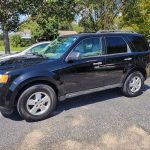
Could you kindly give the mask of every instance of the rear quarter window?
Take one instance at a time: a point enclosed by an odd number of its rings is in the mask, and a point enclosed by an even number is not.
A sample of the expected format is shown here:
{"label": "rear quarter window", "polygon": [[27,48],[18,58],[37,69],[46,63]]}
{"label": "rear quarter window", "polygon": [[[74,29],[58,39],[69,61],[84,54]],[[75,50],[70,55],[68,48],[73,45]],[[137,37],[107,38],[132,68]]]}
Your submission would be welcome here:
{"label": "rear quarter window", "polygon": [[142,36],[131,36],[133,37],[129,37],[130,41],[133,45],[135,49],[134,51],[138,52],[147,51],[149,50],[149,46],[147,40]]}

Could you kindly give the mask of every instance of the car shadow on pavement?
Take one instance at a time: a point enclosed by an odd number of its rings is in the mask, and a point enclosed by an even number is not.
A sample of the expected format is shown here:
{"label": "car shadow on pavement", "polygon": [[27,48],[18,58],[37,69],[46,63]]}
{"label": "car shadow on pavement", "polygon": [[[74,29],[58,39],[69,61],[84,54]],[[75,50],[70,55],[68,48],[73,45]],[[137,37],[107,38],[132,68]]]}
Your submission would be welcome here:
{"label": "car shadow on pavement", "polygon": [[[114,98],[122,97],[123,95],[120,89],[118,88],[114,88],[116,89],[111,89],[103,91],[90,94],[76,97],[75,98],[71,98],[59,103],[59,104],[56,110],[52,115],[52,117],[57,115],[64,111],[66,111],[70,109],[84,106],[100,102],[108,100],[114,100]],[[142,93],[142,94],[148,90],[150,90],[150,86],[148,85],[144,85],[144,87]]]}
{"label": "car shadow on pavement", "polygon": [[143,92],[148,91],[146,90],[150,90],[150,85],[146,85],[145,83],[143,90]]}
{"label": "car shadow on pavement", "polygon": [[[53,117],[59,114],[64,111],[66,111],[70,109],[79,107],[84,106],[91,104],[97,103],[103,101],[109,100],[113,100],[115,98],[121,97],[123,96],[120,89],[118,88],[114,89],[112,89],[103,91],[90,94],[85,95],[72,98],[71,98],[59,103],[56,109],[52,114],[50,117]],[[4,117],[10,119],[14,121],[21,121],[23,120],[19,115],[16,110],[15,110],[13,114],[9,115],[5,115]],[[143,91],[143,93],[148,90],[150,90],[150,86],[149,85],[145,85]]]}
{"label": "car shadow on pavement", "polygon": [[59,103],[58,107],[57,108],[55,113],[54,111],[54,114],[58,112],[58,113],[64,111],[74,108],[75,108],[88,105],[91,104],[97,103],[101,101],[104,101],[112,99],[112,100],[117,97],[121,97],[122,96],[120,90],[121,89],[110,89],[112,90],[108,90],[94,93],[80,96],[68,99],[67,99],[64,101]]}
{"label": "car shadow on pavement", "polygon": [[3,117],[14,121],[22,121],[23,120],[20,116],[16,109],[15,109],[13,113],[11,114],[2,114]]}

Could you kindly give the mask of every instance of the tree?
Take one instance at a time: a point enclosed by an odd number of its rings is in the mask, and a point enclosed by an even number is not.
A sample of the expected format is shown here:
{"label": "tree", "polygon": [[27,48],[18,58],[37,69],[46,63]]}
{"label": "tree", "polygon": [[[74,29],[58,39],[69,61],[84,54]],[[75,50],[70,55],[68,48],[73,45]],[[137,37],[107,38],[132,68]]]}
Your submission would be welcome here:
{"label": "tree", "polygon": [[36,9],[36,11],[33,11],[31,16],[27,21],[22,24],[20,29],[28,27],[26,28],[30,29],[35,40],[40,39],[48,40],[52,40],[58,36],[58,30],[72,30],[72,28],[71,24],[74,19],[75,14],[76,10],[76,4],[74,0],[47,0],[41,6],[41,7]]}
{"label": "tree", "polygon": [[83,27],[79,26],[79,24],[75,22],[72,22],[71,27],[72,25],[72,30],[77,31],[75,32],[79,33],[84,31]]}
{"label": "tree", "polygon": [[5,53],[10,53],[10,47],[9,36],[9,32],[14,31],[16,31],[19,25],[20,21],[20,14],[30,14],[34,12],[36,10],[37,6],[41,6],[39,5],[43,2],[42,1],[36,0],[21,0],[23,1],[15,0],[0,0],[0,28],[2,29],[3,33],[4,42],[5,48]]}
{"label": "tree", "polygon": [[91,0],[87,0],[81,1],[83,0],[77,0],[78,2],[79,7],[80,11],[79,16],[80,14],[81,18],[79,25],[83,27],[85,32],[95,32],[101,29],[102,30],[113,29],[114,27],[114,20],[116,16],[120,13],[123,8],[130,0],[129,1],[125,0]]}
{"label": "tree", "polygon": [[58,36],[58,22],[56,18],[54,17],[50,17],[47,19],[43,19],[41,18],[42,20],[39,19],[37,23],[37,28],[35,28],[32,32],[35,39],[51,40],[56,39],[54,38]]}
{"label": "tree", "polygon": [[3,35],[4,34],[0,33],[0,41],[3,40]]}
{"label": "tree", "polygon": [[5,53],[10,53],[9,38],[8,34],[10,30],[11,31],[14,31],[17,27],[19,23],[19,15],[16,7],[18,2],[16,1],[14,2],[6,0],[5,1],[1,0],[0,3],[0,25],[3,32],[4,43],[5,47]]}
{"label": "tree", "polygon": [[129,6],[129,4],[123,9],[122,13],[121,22],[120,26],[125,29],[130,29],[143,34],[148,38],[150,38],[150,1],[148,0],[130,0],[131,2]]}

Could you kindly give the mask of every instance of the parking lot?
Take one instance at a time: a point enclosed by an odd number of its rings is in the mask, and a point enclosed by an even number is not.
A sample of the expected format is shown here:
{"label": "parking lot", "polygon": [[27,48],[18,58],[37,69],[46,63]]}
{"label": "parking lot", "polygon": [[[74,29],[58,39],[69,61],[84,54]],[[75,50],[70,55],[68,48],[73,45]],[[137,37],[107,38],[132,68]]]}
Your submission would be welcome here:
{"label": "parking lot", "polygon": [[0,149],[19,149],[17,150],[26,149],[34,149],[67,150],[101,150],[105,149],[120,150],[124,150],[128,149],[139,150],[141,149],[148,150],[150,149],[150,78],[146,83],[143,93],[141,96],[133,98],[127,98],[121,95],[120,91],[117,89],[109,90],[101,92],[72,99],[68,101],[62,102],[54,113],[52,117],[46,120],[38,122],[30,123],[20,119],[17,114],[9,117],[10,118],[5,118],[0,114]]}

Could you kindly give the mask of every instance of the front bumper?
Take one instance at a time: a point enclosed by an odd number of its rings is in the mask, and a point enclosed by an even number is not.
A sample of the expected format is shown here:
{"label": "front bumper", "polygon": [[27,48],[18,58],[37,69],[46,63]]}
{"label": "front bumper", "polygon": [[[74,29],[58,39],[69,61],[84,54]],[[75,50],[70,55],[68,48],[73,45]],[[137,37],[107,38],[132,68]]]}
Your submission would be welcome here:
{"label": "front bumper", "polygon": [[0,112],[7,114],[11,114],[13,111],[13,106],[11,104],[11,100],[7,98],[8,96],[7,97],[8,93],[7,87],[3,86],[5,85],[0,84]]}

